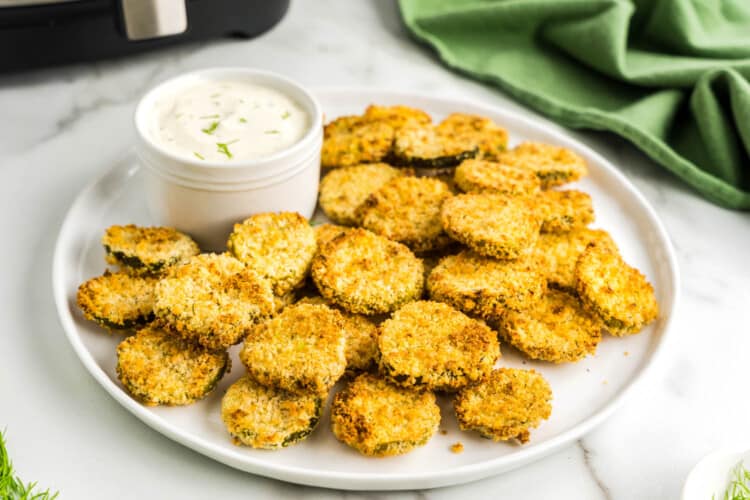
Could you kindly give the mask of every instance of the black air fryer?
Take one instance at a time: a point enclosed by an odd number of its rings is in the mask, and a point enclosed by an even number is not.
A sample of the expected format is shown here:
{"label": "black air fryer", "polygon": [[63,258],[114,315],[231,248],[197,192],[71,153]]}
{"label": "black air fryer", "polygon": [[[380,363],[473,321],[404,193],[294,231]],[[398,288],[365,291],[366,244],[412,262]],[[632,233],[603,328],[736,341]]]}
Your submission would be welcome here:
{"label": "black air fryer", "polygon": [[288,10],[289,0],[0,0],[0,72],[74,62],[89,61],[134,53],[186,41],[194,41],[225,36],[248,38],[261,34],[276,24]]}

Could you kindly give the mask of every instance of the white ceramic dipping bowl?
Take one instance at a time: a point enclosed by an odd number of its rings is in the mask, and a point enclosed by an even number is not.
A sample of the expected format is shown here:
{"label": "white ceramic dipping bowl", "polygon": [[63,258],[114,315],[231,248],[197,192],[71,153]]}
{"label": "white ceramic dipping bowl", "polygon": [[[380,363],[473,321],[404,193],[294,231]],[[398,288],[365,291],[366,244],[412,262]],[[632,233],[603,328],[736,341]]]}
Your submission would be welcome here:
{"label": "white ceramic dipping bowl", "polygon": [[[244,68],[216,68],[191,72],[169,80],[150,90],[139,102],[134,117],[137,136],[136,155],[139,162],[146,169],[145,190],[148,207],[157,224],[174,227],[191,235],[204,250],[223,251],[233,224],[255,213],[283,211],[295,211],[308,218],[314,213],[317,196],[322,138],[322,110],[313,95],[300,85],[284,77],[270,72]],[[158,100],[205,81],[230,79],[244,81],[277,90],[294,100],[309,116],[309,128],[303,137],[288,148],[261,158],[229,162],[215,162],[179,156],[156,143],[148,134],[148,126]]]}

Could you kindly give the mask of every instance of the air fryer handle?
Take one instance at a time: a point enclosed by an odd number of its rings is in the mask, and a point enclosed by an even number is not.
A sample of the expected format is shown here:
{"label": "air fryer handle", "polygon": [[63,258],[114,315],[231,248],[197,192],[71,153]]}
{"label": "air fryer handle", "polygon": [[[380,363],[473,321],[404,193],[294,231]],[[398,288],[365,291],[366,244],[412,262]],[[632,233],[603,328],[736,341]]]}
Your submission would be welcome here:
{"label": "air fryer handle", "polygon": [[188,29],[186,6],[186,0],[119,0],[126,35],[129,40],[135,41],[166,37],[183,33]]}

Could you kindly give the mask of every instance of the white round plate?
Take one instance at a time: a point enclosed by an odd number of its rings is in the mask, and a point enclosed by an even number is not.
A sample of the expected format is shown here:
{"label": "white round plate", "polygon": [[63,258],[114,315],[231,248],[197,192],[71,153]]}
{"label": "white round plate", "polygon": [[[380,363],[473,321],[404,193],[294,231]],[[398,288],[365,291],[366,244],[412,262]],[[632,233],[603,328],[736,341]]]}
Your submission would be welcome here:
{"label": "white round plate", "polygon": [[[121,336],[106,334],[82,317],[75,303],[77,285],[105,270],[104,255],[99,240],[105,228],[113,224],[152,224],[144,205],[141,184],[143,174],[130,155],[82,191],[71,207],[61,229],[54,257],[53,284],[56,303],[67,336],[87,370],[119,404],[157,431],[197,451],[238,469],[295,483],[344,489],[422,489],[466,482],[507,471],[554,452],[597,426],[616,408],[663,351],[678,295],[678,272],[671,244],[653,209],[613,165],[593,151],[539,121],[527,119],[497,107],[422,95],[363,89],[330,89],[317,92],[328,119],[345,114],[361,113],[367,104],[405,104],[425,109],[437,120],[454,111],[484,115],[508,128],[512,144],[525,140],[536,140],[568,147],[586,158],[591,174],[576,186],[592,195],[597,215],[597,225],[611,232],[626,260],[644,272],[653,284],[661,307],[660,318],[640,334],[624,338],[606,337],[595,355],[574,364],[557,365],[526,361],[505,345],[499,365],[532,368],[542,373],[550,383],[554,394],[552,417],[532,432],[529,444],[495,443],[472,433],[459,431],[448,397],[441,396],[443,433],[437,433],[427,445],[403,456],[381,459],[367,458],[337,441],[331,432],[327,414],[311,437],[297,446],[271,452],[233,445],[220,418],[220,401],[225,389],[245,371],[236,356],[237,347],[233,348],[233,369],[208,398],[188,407],[144,407],[129,397],[117,379],[115,348]],[[460,440],[464,445],[464,453],[454,454],[448,448]]]}

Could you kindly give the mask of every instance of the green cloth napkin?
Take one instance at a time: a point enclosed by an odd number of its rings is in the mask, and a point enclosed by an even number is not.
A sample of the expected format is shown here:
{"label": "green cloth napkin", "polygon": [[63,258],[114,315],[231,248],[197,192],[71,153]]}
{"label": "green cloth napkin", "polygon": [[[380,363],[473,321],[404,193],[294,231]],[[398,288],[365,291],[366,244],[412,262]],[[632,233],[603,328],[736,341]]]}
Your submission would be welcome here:
{"label": "green cloth napkin", "polygon": [[447,65],[496,85],[520,101],[570,127],[607,130],[624,137],[713,202],[735,209],[750,209],[750,10],[749,0],[399,0],[404,22],[417,38],[433,46]]}

